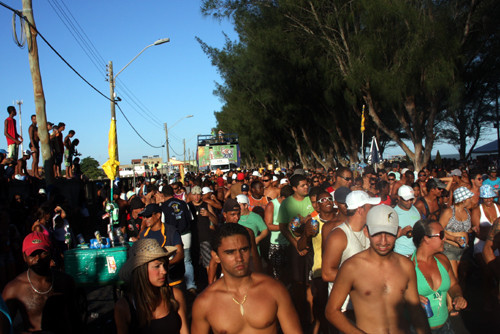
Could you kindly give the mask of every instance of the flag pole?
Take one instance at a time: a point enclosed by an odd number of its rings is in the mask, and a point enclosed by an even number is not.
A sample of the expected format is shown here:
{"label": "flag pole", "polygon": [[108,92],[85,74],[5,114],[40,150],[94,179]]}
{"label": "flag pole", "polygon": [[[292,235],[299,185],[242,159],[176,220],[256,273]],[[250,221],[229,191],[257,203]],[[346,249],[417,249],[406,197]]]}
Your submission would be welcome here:
{"label": "flag pole", "polygon": [[362,137],[361,149],[362,151],[362,162],[366,161],[365,160],[364,140],[365,122],[365,106],[364,104],[362,108],[361,123],[361,128],[360,126]]}

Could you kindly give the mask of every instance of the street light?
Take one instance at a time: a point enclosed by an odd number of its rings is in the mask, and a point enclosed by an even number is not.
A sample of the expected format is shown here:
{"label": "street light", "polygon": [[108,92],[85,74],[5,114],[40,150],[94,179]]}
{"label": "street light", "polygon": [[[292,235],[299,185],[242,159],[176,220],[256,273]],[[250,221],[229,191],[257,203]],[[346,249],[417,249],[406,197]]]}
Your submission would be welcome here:
{"label": "street light", "polygon": [[[147,46],[143,49],[130,61],[115,75],[113,75],[113,65],[112,61],[109,61],[108,70],[108,74],[110,86],[111,113],[111,119],[116,121],[115,106],[115,84],[117,76],[126,68],[148,48],[166,43],[171,40],[168,38],[164,38],[156,41],[154,43]],[[118,143],[116,139],[115,160],[118,161]],[[114,137],[116,138],[116,126],[115,131]]]}
{"label": "street light", "polygon": [[168,130],[171,129],[181,121],[184,119],[193,117],[193,115],[186,115],[177,121],[169,128],[167,128],[167,123],[164,123],[164,127],[166,136],[166,143],[167,163],[167,179],[169,182],[170,178],[170,168],[169,162],[170,158],[169,153],[169,143]]}

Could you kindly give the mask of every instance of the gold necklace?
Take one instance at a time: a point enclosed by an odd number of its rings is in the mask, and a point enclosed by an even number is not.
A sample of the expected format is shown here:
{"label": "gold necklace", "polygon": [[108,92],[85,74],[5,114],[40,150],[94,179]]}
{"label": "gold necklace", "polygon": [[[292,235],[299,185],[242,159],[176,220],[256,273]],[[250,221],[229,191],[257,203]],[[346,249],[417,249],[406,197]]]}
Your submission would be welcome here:
{"label": "gold necklace", "polygon": [[247,298],[247,294],[245,294],[241,303],[237,301],[233,296],[232,299],[237,305],[239,305],[241,315],[244,316],[244,310],[243,305],[246,301]]}
{"label": "gold necklace", "polygon": [[244,310],[243,305],[246,301],[247,300],[248,288],[244,296],[242,301],[240,302],[235,298],[234,297],[231,292],[229,292],[229,290],[226,281],[224,277],[224,282],[226,287],[226,291],[230,293],[233,301],[238,305],[239,305],[240,312],[243,317],[244,315]]}
{"label": "gold necklace", "polygon": [[52,278],[51,285],[48,290],[43,292],[36,289],[33,285],[30,279],[30,275],[29,274],[30,268],[28,268],[27,273],[27,277],[31,287],[35,292],[41,295],[43,295],[47,294],[52,290],[53,286],[53,276]]}

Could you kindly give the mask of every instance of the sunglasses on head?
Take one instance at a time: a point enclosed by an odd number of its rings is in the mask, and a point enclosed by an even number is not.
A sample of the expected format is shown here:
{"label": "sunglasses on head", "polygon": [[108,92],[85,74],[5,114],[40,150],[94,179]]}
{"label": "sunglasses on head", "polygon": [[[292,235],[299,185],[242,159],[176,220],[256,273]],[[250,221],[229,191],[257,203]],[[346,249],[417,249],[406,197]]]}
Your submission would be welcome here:
{"label": "sunglasses on head", "polygon": [[439,237],[442,241],[444,238],[445,234],[444,230],[442,230],[439,233],[435,234],[427,235],[427,237],[431,238],[435,237]]}
{"label": "sunglasses on head", "polygon": [[333,199],[330,197],[326,197],[322,198],[316,201],[319,203],[324,203],[328,201],[331,202],[333,202]]}

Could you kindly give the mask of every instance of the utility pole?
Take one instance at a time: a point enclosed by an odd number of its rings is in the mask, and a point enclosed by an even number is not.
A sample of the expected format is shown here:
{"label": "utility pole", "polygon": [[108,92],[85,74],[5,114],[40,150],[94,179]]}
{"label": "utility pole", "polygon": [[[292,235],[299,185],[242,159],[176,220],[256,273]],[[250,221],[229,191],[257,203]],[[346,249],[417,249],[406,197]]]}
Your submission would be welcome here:
{"label": "utility pole", "polygon": [[185,141],[185,137],[183,140],[184,151],[183,154],[183,163],[185,169],[186,159],[186,152]]}
{"label": "utility pole", "polygon": [[[116,120],[115,105],[115,80],[113,72],[113,65],[112,61],[109,61],[108,68],[108,78],[110,85],[110,98],[111,116],[111,120]],[[116,125],[115,128],[115,133],[114,135],[116,139],[116,144],[115,157],[114,157],[116,161],[119,161],[118,146],[118,141],[116,131]]]}
{"label": "utility pole", "polygon": [[[53,166],[51,152],[49,142],[49,136],[47,128],[45,101],[39,64],[38,50],[36,38],[37,33],[32,9],[32,0],[22,0],[23,8],[23,14],[26,18],[28,22],[25,22],[25,32],[28,45],[30,70],[32,78],[34,93],[34,98],[36,114],[38,126],[38,133],[41,145],[42,159],[42,164],[44,169],[46,184],[49,185],[54,182],[53,175]],[[30,23],[33,27],[31,29]]]}
{"label": "utility pole", "polygon": [[168,132],[167,123],[164,123],[164,126],[166,138],[166,143],[167,163],[167,181],[170,181],[170,171],[169,162],[170,158],[169,151],[169,143]]}
{"label": "utility pole", "polygon": [[[19,123],[20,127],[19,132],[21,136],[24,140],[22,128],[22,118],[21,105],[23,104],[23,100],[17,100],[14,102],[18,105],[19,117]],[[20,145],[21,153],[22,155],[24,150],[23,147],[23,143],[22,141]]]}

